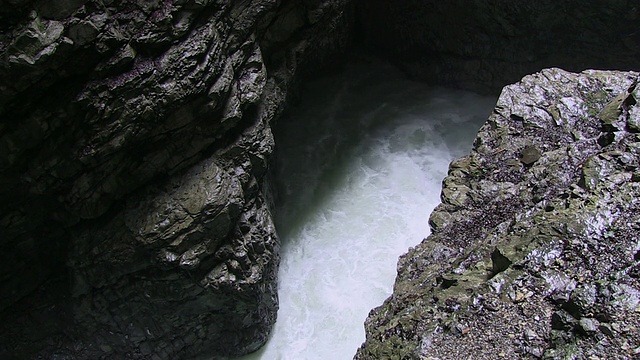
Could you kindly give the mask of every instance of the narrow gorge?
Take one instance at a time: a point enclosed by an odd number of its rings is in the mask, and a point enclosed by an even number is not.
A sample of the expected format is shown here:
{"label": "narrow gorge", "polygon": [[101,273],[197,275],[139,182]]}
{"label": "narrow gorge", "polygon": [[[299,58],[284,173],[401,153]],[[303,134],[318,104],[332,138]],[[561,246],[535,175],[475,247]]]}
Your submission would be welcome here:
{"label": "narrow gorge", "polygon": [[279,311],[273,334],[263,349],[243,359],[350,359],[365,338],[363,324],[368,312],[391,294],[398,257],[428,234],[427,216],[440,201],[439,193],[449,162],[469,152],[477,129],[483,124],[496,99],[467,92],[436,87],[409,80],[393,66],[367,58],[347,66],[337,74],[329,75],[305,85],[303,98],[283,114],[273,126],[276,149],[274,153],[274,187],[276,191],[275,222],[281,241],[281,262],[279,276]]}
{"label": "narrow gorge", "polygon": [[[640,249],[637,209],[640,123],[636,106],[640,47],[639,5],[631,1],[592,2],[542,0],[531,3],[496,0],[453,1],[243,0],[154,0],[117,2],[108,0],[0,0],[0,257],[0,357],[10,359],[224,359],[260,350],[265,358],[325,358],[338,351],[338,358],[374,359],[531,358],[634,358],[640,354],[638,265]],[[339,350],[334,339],[314,350],[304,342],[322,342],[326,333],[352,331],[324,328],[280,353],[272,353],[277,334],[299,325],[277,311],[287,309],[294,291],[302,297],[332,296],[331,288],[356,286],[370,312],[365,322],[366,339],[358,350]],[[391,295],[391,283],[378,285],[357,266],[375,245],[349,248],[349,238],[406,226],[411,221],[425,233],[390,233],[381,245],[402,247],[384,255],[395,271],[395,258],[401,254]],[[411,162],[440,161],[435,189],[427,190],[432,173],[417,171],[409,177],[381,179],[374,150],[378,146],[412,151]],[[296,268],[287,254],[292,233],[314,232],[314,217],[333,218],[326,244],[313,237],[307,246],[319,250],[317,262]],[[314,205],[342,192],[361,197],[383,196],[364,207],[386,208],[356,227],[346,213]],[[418,81],[452,99],[448,117],[413,114],[415,123],[395,124],[388,111],[404,114],[435,100],[419,96]],[[415,208],[395,207],[401,203],[381,189],[359,193],[377,181],[409,187],[406,197],[415,192]],[[491,95],[473,126],[458,112],[480,97],[433,86],[470,90]],[[322,268],[338,264],[337,272],[318,279],[330,288],[302,294]],[[419,146],[436,140],[457,147],[443,154]],[[333,175],[355,161],[359,170],[342,183]],[[280,162],[282,152],[291,152],[290,163],[311,171],[301,173]],[[399,171],[412,171],[406,158],[388,158]],[[377,89],[386,95],[358,98],[356,93]],[[422,207],[420,192],[426,190],[433,204]],[[349,308],[352,301],[333,294],[334,301]],[[330,114],[315,124],[304,116]],[[324,81],[330,86],[313,89],[308,85]],[[355,279],[352,283],[338,284],[344,277]],[[376,286],[387,290],[371,295]],[[287,284],[289,274],[300,278]],[[385,223],[387,216],[401,225]]]}

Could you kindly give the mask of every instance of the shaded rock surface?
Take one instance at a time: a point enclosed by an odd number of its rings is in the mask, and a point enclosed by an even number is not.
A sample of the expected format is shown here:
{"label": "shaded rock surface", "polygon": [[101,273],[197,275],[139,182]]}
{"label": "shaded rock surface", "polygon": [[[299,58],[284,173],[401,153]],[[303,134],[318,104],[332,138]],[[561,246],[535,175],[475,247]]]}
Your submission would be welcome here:
{"label": "shaded rock surface", "polygon": [[640,135],[636,126],[638,122],[639,74],[634,72],[587,71],[577,74],[553,68],[523,78],[519,83],[505,87],[492,114],[479,132],[470,155],[453,162],[443,183],[442,202],[430,217],[432,234],[400,258],[394,292],[382,305],[371,312],[366,322],[367,339],[356,355],[355,359],[451,359],[458,358],[633,359],[640,355],[640,283],[638,278],[640,229],[638,225],[640,185]]}
{"label": "shaded rock surface", "polygon": [[302,1],[253,0],[240,2],[199,0],[125,2],[84,0],[48,1],[0,1],[0,305],[0,358],[181,358],[235,355],[255,350],[264,342],[277,313],[276,272],[278,261],[278,240],[271,221],[267,163],[274,146],[269,124],[279,113],[301,76],[331,63],[348,41],[349,14],[345,1]]}
{"label": "shaded rock surface", "polygon": [[[179,358],[236,355],[256,349],[265,340],[277,307],[275,270],[278,263],[278,241],[271,222],[267,164],[274,145],[269,128],[304,76],[336,63],[351,38],[352,12],[347,0],[191,0],[120,2],[109,0],[0,0],[0,235],[0,358]],[[548,81],[525,91],[515,87],[480,135],[474,155],[453,165],[443,191],[444,204],[430,218],[439,241],[433,256],[470,265],[484,261],[478,271],[497,280],[518,267],[524,250],[479,245],[489,232],[495,232],[496,244],[533,225],[533,213],[518,218],[521,225],[500,224],[522,212],[528,202],[563,224],[562,201],[569,183],[584,194],[599,194],[611,183],[631,187],[638,179],[630,140],[640,128],[635,109],[634,75],[592,74],[579,77],[547,70]],[[544,66],[633,67],[637,56],[637,8],[626,2],[537,2],[528,4],[503,1],[399,2],[358,2],[360,36],[370,47],[375,44],[415,77],[477,90],[492,90]],[[522,282],[520,298],[549,282],[564,288],[550,304],[546,296],[539,301],[554,329],[528,327],[523,333],[535,353],[552,347],[564,355],[578,341],[615,337],[621,346],[632,346],[633,312],[625,324],[599,309],[578,313],[575,306],[609,306],[605,299],[631,297],[636,285],[617,275],[603,286],[591,282],[584,286],[569,273],[559,277],[545,272],[543,284]],[[410,296],[405,287],[426,248],[402,259],[397,298],[422,296],[427,287]],[[435,267],[426,278],[453,292],[462,280]],[[472,334],[470,324],[451,323],[437,327]],[[359,356],[387,354],[370,340]],[[620,198],[604,196],[600,206],[616,210]],[[568,87],[563,96],[553,94],[555,80]],[[626,252],[618,250],[619,269],[626,269]],[[630,164],[621,173],[610,159]],[[615,246],[603,245],[601,256],[617,251]],[[630,229],[615,239],[633,238],[636,234]],[[414,339],[402,348],[415,355]],[[488,298],[485,303],[498,309],[501,303]],[[632,304],[622,300],[615,305],[627,310]],[[570,259],[564,247],[556,259]],[[549,115],[557,124],[552,132],[548,126]],[[582,213],[597,216],[597,206]],[[447,309],[459,308],[455,301],[447,302]],[[425,338],[426,350],[436,341]],[[585,113],[585,121],[572,119]]]}
{"label": "shaded rock surface", "polygon": [[363,0],[356,2],[360,35],[365,46],[398,65],[413,77],[450,86],[483,92],[498,93],[504,85],[519,81],[522,77],[548,67],[558,67],[572,71],[581,71],[588,68],[638,70],[637,60],[640,49],[640,36],[637,25],[640,14],[640,5],[629,1],[599,1],[587,2],[576,0],[559,1],[545,0],[527,2],[504,0],[455,0],[451,1],[425,0],[392,1],[378,0]]}

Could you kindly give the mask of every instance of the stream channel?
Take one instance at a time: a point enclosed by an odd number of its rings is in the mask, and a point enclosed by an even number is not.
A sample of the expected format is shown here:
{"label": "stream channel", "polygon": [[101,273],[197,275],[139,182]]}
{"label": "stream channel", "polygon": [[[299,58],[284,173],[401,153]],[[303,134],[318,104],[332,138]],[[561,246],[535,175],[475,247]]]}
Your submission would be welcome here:
{"label": "stream channel", "polygon": [[469,152],[477,131],[491,112],[497,99],[468,92],[437,87],[409,80],[394,67],[372,60],[350,64],[339,73],[310,82],[304,86],[300,99],[274,125],[276,151],[274,164],[276,197],[275,221],[282,243],[279,276],[280,310],[270,340],[262,349],[241,359],[279,360],[351,359],[365,338],[364,322],[369,311],[383,302],[392,292],[398,257],[429,235],[428,216],[440,200],[441,183],[451,161]]}

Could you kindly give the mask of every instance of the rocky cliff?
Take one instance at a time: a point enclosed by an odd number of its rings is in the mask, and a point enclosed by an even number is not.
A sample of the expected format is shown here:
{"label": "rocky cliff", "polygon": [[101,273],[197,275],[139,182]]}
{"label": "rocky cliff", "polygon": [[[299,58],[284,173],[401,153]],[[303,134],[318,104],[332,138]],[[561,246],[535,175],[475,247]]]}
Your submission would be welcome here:
{"label": "rocky cliff", "polygon": [[[367,47],[391,59],[416,78],[488,92],[547,66],[638,68],[637,6],[632,2],[514,1],[357,1],[355,16],[349,0],[155,0],[133,1],[91,0],[0,0],[0,297],[0,358],[180,358],[235,355],[254,350],[265,341],[277,310],[276,277],[278,245],[269,207],[268,160],[275,144],[269,128],[303,77],[338,61],[354,35]],[[635,74],[592,72],[578,76],[551,69],[506,89],[470,156],[454,164],[443,191],[443,203],[431,218],[434,235],[401,259],[395,294],[368,319],[368,339],[358,358],[478,355],[600,355],[618,345],[627,357],[635,351],[637,244],[633,224],[637,158],[633,145],[637,130]]]}
{"label": "rocky cliff", "polygon": [[432,235],[400,258],[393,295],[366,320],[367,338],[355,359],[554,358],[637,358],[640,354],[640,339],[637,335],[639,302],[637,205],[638,185],[637,73],[593,71],[577,74],[555,68],[539,72],[542,68],[554,66],[577,72],[590,68],[638,70],[639,43],[637,22],[639,7],[631,1],[600,2],[556,1],[515,2],[511,1],[413,1],[393,2],[372,0],[357,2],[358,36],[366,47],[395,63],[414,78],[484,92],[498,91],[506,84],[519,82],[503,89],[493,114],[479,133],[470,155],[453,163],[443,184],[442,203],[430,217]]}
{"label": "rocky cliff", "polygon": [[0,250],[0,308],[2,315],[0,354],[2,358],[60,357],[87,358],[178,358],[235,355],[255,350],[265,341],[277,310],[276,278],[279,242],[271,221],[269,187],[265,177],[273,143],[269,124],[282,110],[290,90],[302,75],[328,64],[347,45],[349,19],[345,1],[288,1],[266,0],[230,1],[189,0],[171,1],[110,1],[84,0],[48,1],[0,1]]}
{"label": "rocky cliff", "polygon": [[588,71],[578,74],[556,69],[546,69],[504,88],[488,121],[480,130],[470,154],[452,163],[443,184],[442,202],[430,216],[432,234],[400,259],[393,295],[380,307],[372,311],[366,322],[367,339],[356,355],[355,359],[446,359],[463,358],[630,359],[640,357],[640,262],[640,228],[637,221],[640,211],[640,107],[639,73],[632,72]]}

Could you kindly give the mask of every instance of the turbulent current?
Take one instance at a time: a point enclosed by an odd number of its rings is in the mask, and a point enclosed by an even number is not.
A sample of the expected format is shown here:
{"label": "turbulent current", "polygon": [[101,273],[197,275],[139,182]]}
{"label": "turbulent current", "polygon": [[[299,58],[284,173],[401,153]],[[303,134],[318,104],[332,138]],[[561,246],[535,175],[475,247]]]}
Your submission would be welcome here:
{"label": "turbulent current", "polygon": [[469,151],[476,133],[489,114],[495,102],[495,97],[486,97],[467,92],[429,86],[408,80],[392,67],[375,63],[360,64],[349,67],[339,74],[310,83],[305,87],[300,102],[273,126],[277,146],[275,159],[276,225],[282,241],[282,256],[279,277],[280,308],[272,336],[263,349],[243,358],[271,360],[351,359],[365,338],[363,323],[369,311],[383,302],[392,291],[398,257],[429,234],[428,216],[440,200],[441,181],[445,177],[449,162]]}

